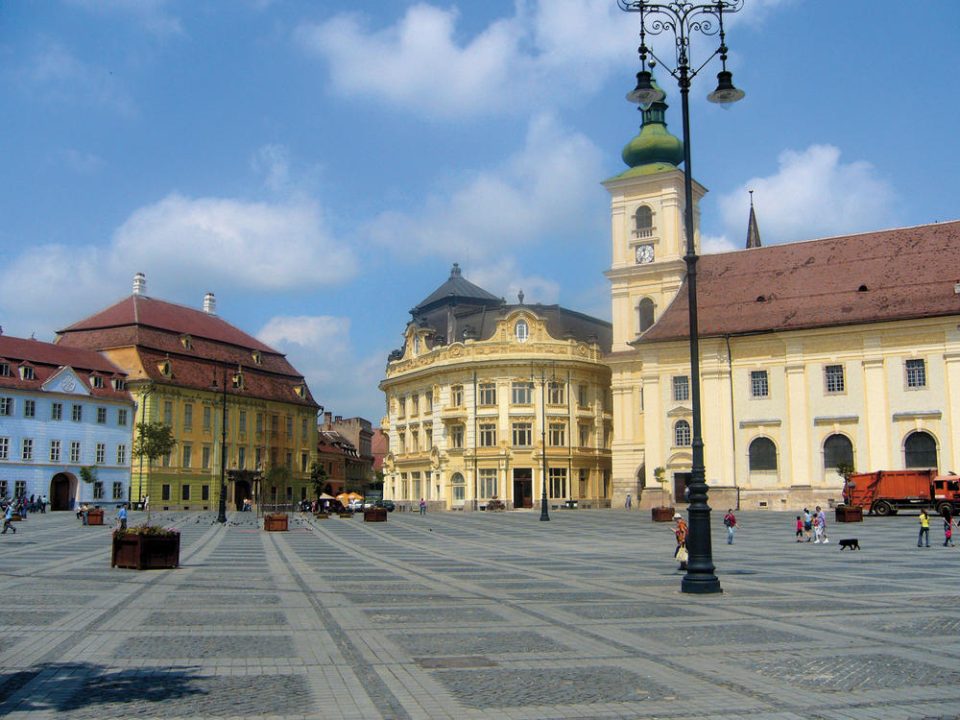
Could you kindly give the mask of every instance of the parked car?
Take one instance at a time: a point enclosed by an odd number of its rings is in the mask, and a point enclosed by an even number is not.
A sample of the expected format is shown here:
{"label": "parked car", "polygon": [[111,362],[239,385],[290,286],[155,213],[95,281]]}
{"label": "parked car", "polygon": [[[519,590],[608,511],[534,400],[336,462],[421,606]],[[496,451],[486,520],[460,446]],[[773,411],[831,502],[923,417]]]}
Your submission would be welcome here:
{"label": "parked car", "polygon": [[389,512],[394,511],[395,505],[393,501],[388,499],[379,499],[374,504],[375,507],[381,507],[385,509]]}
{"label": "parked car", "polygon": [[362,511],[364,504],[363,500],[359,499],[355,499],[349,501],[347,509],[352,512],[358,512]]}

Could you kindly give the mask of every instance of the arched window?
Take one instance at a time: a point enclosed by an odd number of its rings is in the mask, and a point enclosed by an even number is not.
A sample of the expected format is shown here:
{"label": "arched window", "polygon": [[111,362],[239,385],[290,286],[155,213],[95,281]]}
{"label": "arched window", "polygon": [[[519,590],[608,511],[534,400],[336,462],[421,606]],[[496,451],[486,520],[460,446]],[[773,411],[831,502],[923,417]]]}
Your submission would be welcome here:
{"label": "arched window", "polygon": [[691,429],[688,421],[682,419],[677,421],[674,427],[674,446],[691,446]]}
{"label": "arched window", "polygon": [[518,342],[522,343],[526,342],[529,336],[529,328],[527,322],[521,319],[515,325],[515,336]]}
{"label": "arched window", "polygon": [[454,505],[462,505],[465,499],[465,481],[463,475],[459,473],[454,473],[451,477],[451,483],[453,498]]}
{"label": "arched window", "polygon": [[911,433],[907,438],[904,445],[905,463],[905,468],[938,468],[936,440],[929,434],[922,431]]}
{"label": "arched window", "polygon": [[637,308],[638,318],[638,332],[643,333],[652,326],[654,322],[654,304],[652,300],[648,298],[644,298],[639,301]]}
{"label": "arched window", "polygon": [[836,470],[840,464],[854,466],[853,446],[851,442],[846,436],[839,434],[832,434],[825,441],[823,447],[824,470]]}
{"label": "arched window", "polygon": [[636,228],[635,231],[638,238],[643,238],[652,236],[653,220],[653,214],[651,209],[646,206],[641,206],[636,210],[635,217]]}
{"label": "arched window", "polygon": [[749,447],[749,467],[750,471],[773,471],[777,470],[777,461],[776,448],[774,444],[769,438],[760,437],[753,440]]}

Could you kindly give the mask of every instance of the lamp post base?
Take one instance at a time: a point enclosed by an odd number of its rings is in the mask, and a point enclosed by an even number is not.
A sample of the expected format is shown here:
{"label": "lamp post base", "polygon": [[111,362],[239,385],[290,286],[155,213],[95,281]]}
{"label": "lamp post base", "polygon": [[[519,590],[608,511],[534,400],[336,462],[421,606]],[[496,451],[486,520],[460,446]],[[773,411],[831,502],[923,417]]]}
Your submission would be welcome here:
{"label": "lamp post base", "polygon": [[723,592],[719,579],[714,574],[700,574],[688,573],[683,579],[681,585],[681,590],[683,593],[696,594],[714,594]]}

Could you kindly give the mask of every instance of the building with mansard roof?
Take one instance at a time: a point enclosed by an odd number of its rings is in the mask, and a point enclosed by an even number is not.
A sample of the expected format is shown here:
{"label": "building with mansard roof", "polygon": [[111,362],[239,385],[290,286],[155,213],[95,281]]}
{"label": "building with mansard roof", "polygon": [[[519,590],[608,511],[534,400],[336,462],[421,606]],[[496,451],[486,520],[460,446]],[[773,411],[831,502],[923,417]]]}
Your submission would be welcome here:
{"label": "building with mansard roof", "polygon": [[609,396],[609,371],[602,358],[611,345],[611,324],[555,305],[525,304],[521,292],[518,303],[510,304],[468,281],[455,263],[448,279],[413,309],[404,334],[404,346],[390,354],[382,387],[389,410],[381,425],[390,447],[383,464],[384,497],[414,507],[423,499],[435,508],[462,510],[484,509],[494,500],[510,508],[530,508],[545,494],[556,507],[568,501],[596,507],[609,505],[611,407]]}
{"label": "building with mansard roof", "polygon": [[[763,247],[752,198],[745,249],[700,257],[697,268],[702,420],[706,475],[713,507],[791,509],[841,501],[842,480],[836,469],[843,463],[862,471],[911,468],[960,469],[960,448],[954,429],[960,421],[960,249],[960,222],[949,222]],[[653,471],[663,467],[669,502],[682,504],[691,464],[691,427],[688,300],[685,256],[683,176],[677,139],[666,140],[665,102],[646,107],[640,132],[623,151],[627,170],[603,183],[611,195],[612,263],[607,273],[612,292],[613,344],[607,360],[611,368],[614,415],[613,503],[640,494],[644,506],[663,502]],[[694,237],[699,249],[699,201],[707,190],[694,181]]]}
{"label": "building with mansard roof", "polygon": [[[103,505],[125,503],[129,494],[134,401],[125,386],[127,375],[122,369],[95,351],[60,346],[35,340],[0,336],[0,498],[47,496],[54,510],[67,510],[82,502]],[[91,470],[92,482],[81,482],[81,470],[84,466]]]}
{"label": "building with mansard roof", "polygon": [[[152,507],[175,509],[211,509],[219,502],[221,458],[225,458],[228,504],[240,508],[245,498],[270,503],[296,502],[311,495],[309,472],[317,451],[317,406],[303,377],[282,354],[217,316],[212,292],[205,296],[202,309],[190,308],[146,296],[146,278],[138,272],[131,296],[58,332],[58,348],[82,348],[99,351],[127,374],[128,387],[138,402],[136,422],[162,422],[172,427],[178,445],[154,466],[138,458],[133,469],[132,492],[135,502],[149,495]],[[261,487],[260,479],[273,468],[286,470],[271,474],[284,482]]]}

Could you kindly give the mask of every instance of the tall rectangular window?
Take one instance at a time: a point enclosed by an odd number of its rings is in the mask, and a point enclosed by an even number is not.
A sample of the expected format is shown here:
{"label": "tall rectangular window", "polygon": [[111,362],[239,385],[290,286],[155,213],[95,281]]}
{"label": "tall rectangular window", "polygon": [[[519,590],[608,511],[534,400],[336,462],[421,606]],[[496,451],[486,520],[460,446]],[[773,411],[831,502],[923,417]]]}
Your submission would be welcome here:
{"label": "tall rectangular window", "polygon": [[184,430],[188,431],[192,430],[193,422],[193,403],[185,403],[183,408],[184,412],[183,423]]}
{"label": "tall rectangular window", "polygon": [[212,407],[208,405],[203,406],[202,423],[202,428],[204,432],[210,432],[212,427]]}
{"label": "tall rectangular window", "polygon": [[181,489],[182,495],[182,500],[186,501],[190,501],[190,485],[184,484]]}
{"label": "tall rectangular window", "polygon": [[464,447],[464,425],[453,425],[450,429],[450,439],[452,448],[461,449]]}
{"label": "tall rectangular window", "polygon": [[164,401],[163,408],[163,421],[165,425],[172,426],[173,424],[173,401]]}
{"label": "tall rectangular window", "polygon": [[192,464],[192,445],[185,443],[182,447],[182,468],[190,468]]}
{"label": "tall rectangular window", "polygon": [[24,401],[24,417],[33,418],[36,414],[36,401],[28,399]]}
{"label": "tall rectangular window", "polygon": [[51,419],[57,421],[62,420],[63,410],[63,403],[55,402],[51,404]]}
{"label": "tall rectangular window", "polygon": [[72,407],[72,420],[75,422],[82,422],[82,412],[83,408],[82,405],[74,404]]}
{"label": "tall rectangular window", "polygon": [[207,483],[201,486],[201,501],[209,501],[209,493],[210,487]]}
{"label": "tall rectangular window", "polygon": [[673,400],[677,402],[688,401],[689,399],[689,380],[688,376],[674,376],[672,380]]}
{"label": "tall rectangular window", "polygon": [[97,424],[105,424],[107,421],[107,408],[103,407],[97,407],[97,413],[96,420]]}
{"label": "tall rectangular window", "polygon": [[497,438],[496,425],[492,423],[485,423],[479,425],[480,441],[480,447],[494,447],[497,443]]}
{"label": "tall rectangular window", "polygon": [[828,365],[824,367],[825,377],[825,385],[827,393],[841,393],[845,391],[844,373],[844,369],[843,365]]}
{"label": "tall rectangular window", "polygon": [[71,441],[70,446],[70,463],[75,464],[80,463],[80,454],[81,450],[79,441]]}
{"label": "tall rectangular window", "polygon": [[588,385],[584,384],[578,384],[578,406],[583,407],[588,407],[589,405]]}
{"label": "tall rectangular window", "polygon": [[127,446],[124,444],[119,444],[117,447],[117,464],[123,466],[127,461]]}
{"label": "tall rectangular window", "polygon": [[201,458],[201,467],[204,469],[210,469],[211,447],[206,445],[202,447]]}
{"label": "tall rectangular window", "polygon": [[482,468],[479,471],[480,498],[492,498],[498,496],[497,483],[497,476],[498,470],[495,468],[492,469]]}
{"label": "tall rectangular window", "polygon": [[245,469],[246,450],[246,446],[238,446],[237,453],[238,451],[237,460],[237,467],[240,469]]}
{"label": "tall rectangular window", "polygon": [[288,438],[292,438],[293,434],[293,420],[292,416],[287,415],[285,419],[286,429],[286,434]]}
{"label": "tall rectangular window", "polygon": [[23,497],[26,493],[26,480],[17,480],[14,484],[14,497]]}
{"label": "tall rectangular window", "polygon": [[579,443],[580,447],[590,447],[590,436],[591,426],[587,424],[582,424],[578,426],[579,436]]}
{"label": "tall rectangular window", "polygon": [[301,452],[300,470],[301,474],[307,472],[308,462],[309,457],[307,452]]}
{"label": "tall rectangular window", "polygon": [[24,461],[31,461],[33,458],[33,439],[29,438],[25,438],[22,440],[21,451],[21,459]]}
{"label": "tall rectangular window", "polygon": [[533,387],[533,383],[528,381],[516,381],[512,383],[512,404],[519,405],[528,405],[532,403]]}
{"label": "tall rectangular window", "polygon": [[255,421],[255,429],[257,433],[262,433],[264,428],[264,418],[262,413],[257,413]]}
{"label": "tall rectangular window", "polygon": [[104,486],[103,482],[99,481],[95,481],[93,485],[93,498],[96,500],[102,500],[104,496]]}
{"label": "tall rectangular window", "polygon": [[548,404],[557,405],[561,405],[565,403],[565,384],[561,382],[552,381],[548,383],[547,390],[547,400]]}
{"label": "tall rectangular window", "polygon": [[406,414],[406,396],[402,395],[397,398],[397,416],[400,418],[404,418]]}
{"label": "tall rectangular window", "polygon": [[567,468],[561,467],[552,467],[548,469],[548,475],[550,492],[550,496],[554,498],[563,498],[567,497]]}
{"label": "tall rectangular window", "polygon": [[926,380],[925,361],[922,359],[908,359],[905,363],[907,386],[909,388],[921,388],[926,387]]}
{"label": "tall rectangular window", "polygon": [[755,398],[765,398],[769,396],[769,388],[767,370],[760,370],[758,371],[751,371],[750,380],[751,378],[751,396]]}
{"label": "tall rectangular window", "polygon": [[59,463],[61,458],[61,440],[51,440],[50,444],[50,448],[49,457],[50,462],[54,462]]}
{"label": "tall rectangular window", "polygon": [[105,463],[105,455],[106,447],[105,443],[97,443],[95,451],[95,464],[101,464]]}
{"label": "tall rectangular window", "polygon": [[13,416],[14,407],[13,398],[9,397],[0,397],[0,416]]}
{"label": "tall rectangular window", "polygon": [[247,433],[247,414],[246,410],[239,410],[238,423],[238,431],[241,433]]}
{"label": "tall rectangular window", "polygon": [[565,434],[566,425],[562,423],[549,423],[549,445],[556,447],[562,447],[566,445]]}
{"label": "tall rectangular window", "polygon": [[122,482],[113,482],[112,487],[112,498],[115,500],[123,500],[123,486]]}
{"label": "tall rectangular window", "polygon": [[161,500],[165,501],[169,501],[171,496],[171,486],[168,484],[163,484],[161,487]]}
{"label": "tall rectangular window", "polygon": [[416,416],[419,414],[419,394],[415,393],[411,395],[411,415]]}
{"label": "tall rectangular window", "polygon": [[9,438],[5,437],[0,437],[0,460],[7,460],[9,457]]}
{"label": "tall rectangular window", "polygon": [[128,423],[128,411],[124,408],[119,408],[117,416],[117,424],[120,426],[126,426]]}
{"label": "tall rectangular window", "polygon": [[524,447],[532,445],[532,423],[528,422],[517,422],[512,424],[512,438],[514,446]]}
{"label": "tall rectangular window", "polygon": [[451,405],[454,407],[463,407],[463,387],[460,385],[456,385],[451,387]]}
{"label": "tall rectangular window", "polygon": [[481,383],[479,386],[479,405],[496,405],[497,402],[496,397],[496,385],[493,383]]}

